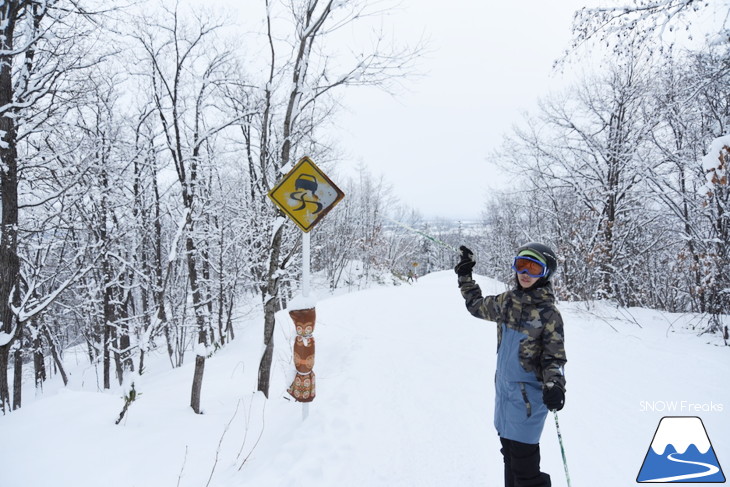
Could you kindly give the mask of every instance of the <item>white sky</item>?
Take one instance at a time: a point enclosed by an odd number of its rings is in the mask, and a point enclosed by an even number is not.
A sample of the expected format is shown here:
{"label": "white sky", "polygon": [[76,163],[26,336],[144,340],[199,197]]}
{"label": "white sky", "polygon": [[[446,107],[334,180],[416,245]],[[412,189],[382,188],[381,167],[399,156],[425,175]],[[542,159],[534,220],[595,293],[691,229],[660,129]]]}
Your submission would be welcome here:
{"label": "white sky", "polygon": [[[559,85],[559,77],[552,72],[553,63],[569,45],[572,16],[575,10],[585,5],[595,5],[598,0],[522,0],[518,2],[489,0],[394,0],[400,7],[385,20],[385,29],[392,32],[396,42],[415,43],[422,37],[427,37],[429,54],[421,60],[419,69],[425,76],[405,82],[405,87],[395,97],[371,87],[349,89],[341,94],[346,110],[337,114],[335,138],[343,157],[335,170],[344,177],[354,175],[362,163],[375,178],[383,176],[401,202],[428,218],[442,217],[467,220],[479,219],[488,193],[492,190],[508,187],[512,184],[487,158],[501,144],[502,138],[521,117],[524,111],[534,109],[538,98],[549,93],[549,84]],[[239,0],[211,0],[213,4],[227,5],[240,12],[263,11],[263,0],[246,0],[246,4],[238,4]],[[241,17],[243,23],[259,16]]]}
{"label": "white sky", "polygon": [[343,133],[339,141],[347,156],[342,162],[345,167],[354,168],[362,161],[375,176],[383,175],[403,204],[416,209],[426,218],[443,217],[468,220],[479,218],[488,192],[515,184],[488,160],[489,154],[501,145],[502,138],[522,116],[523,112],[535,108],[538,97],[548,94],[548,84],[556,85],[560,77],[552,72],[552,63],[568,48],[573,11],[589,2],[576,0],[547,1],[543,0],[501,1],[451,0],[447,9],[443,1],[425,0],[403,0],[403,10],[398,12],[399,30],[404,39],[417,39],[423,32],[430,40],[430,54],[421,63],[426,76],[408,83],[408,92],[401,93],[395,98],[373,89],[351,91],[344,100],[350,111],[339,116]]}
{"label": "white sky", "polygon": [[[428,38],[428,53],[420,62],[421,78],[405,81],[405,88],[393,96],[371,87],[349,88],[340,94],[345,109],[337,114],[332,135],[342,156],[332,177],[356,176],[358,167],[363,164],[375,178],[383,177],[402,204],[416,210],[425,218],[479,219],[489,192],[517,187],[519,183],[496,167],[489,158],[527,111],[534,111],[540,98],[569,84],[566,79],[576,79],[575,73],[600,64],[597,53],[592,60],[584,51],[565,66],[563,75],[552,70],[553,64],[569,46],[573,13],[583,6],[616,5],[616,0],[448,0],[380,0],[381,4],[395,4],[399,7],[383,20],[384,31],[391,32],[396,42],[414,44],[422,37]],[[242,43],[251,29],[261,31],[265,0],[206,0],[205,5],[229,8],[242,27]],[[706,9],[704,23],[714,23],[717,9],[726,12],[724,0],[711,9]],[[347,49],[347,37],[359,39],[360,33],[354,31],[344,34],[343,50]],[[199,5],[203,0],[182,0]],[[369,0],[369,5],[378,4],[378,0]]]}

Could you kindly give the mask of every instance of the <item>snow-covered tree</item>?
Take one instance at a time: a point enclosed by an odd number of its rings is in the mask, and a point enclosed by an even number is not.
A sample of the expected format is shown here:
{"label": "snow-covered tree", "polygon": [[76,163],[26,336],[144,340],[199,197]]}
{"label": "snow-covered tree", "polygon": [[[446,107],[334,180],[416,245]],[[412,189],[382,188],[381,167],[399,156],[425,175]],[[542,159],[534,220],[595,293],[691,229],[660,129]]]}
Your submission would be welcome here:
{"label": "snow-covered tree", "polygon": [[715,31],[699,32],[700,36],[705,35],[712,44],[730,44],[730,27],[727,12],[727,0],[632,0],[628,3],[615,1],[606,3],[598,7],[583,7],[575,13],[573,25],[573,50],[595,41],[600,45],[610,45],[615,53],[622,53],[629,45],[643,45],[647,54],[660,53],[672,48],[677,42],[681,43],[692,39],[698,35],[698,22],[707,21],[707,16],[714,17],[715,25],[709,26]]}
{"label": "snow-covered tree", "polygon": [[[326,0],[286,1],[279,5],[266,0],[267,78],[261,82],[260,117],[248,132],[257,134],[258,163],[254,170],[262,184],[257,185],[259,191],[268,192],[278,180],[305,153],[315,159],[327,153],[327,146],[317,141],[316,135],[329,121],[337,104],[334,95],[347,87],[367,85],[385,87],[411,70],[421,49],[389,45],[382,34],[377,35],[370,45],[343,55],[335,36],[345,26],[356,26],[384,9],[361,0]],[[286,223],[281,212],[271,210],[262,205],[263,212],[258,226],[268,238],[262,252],[267,261],[261,274],[261,292],[264,304],[264,351],[259,367],[258,389],[268,396],[270,372],[273,355],[273,335],[276,311],[280,305],[279,294],[280,284],[286,280],[287,268],[292,259],[296,243],[287,235],[292,227]],[[264,192],[257,196],[265,200]]]}
{"label": "snow-covered tree", "polygon": [[187,274],[197,331],[196,362],[191,395],[191,406],[196,413],[200,413],[200,394],[206,358],[214,339],[211,335],[211,289],[209,252],[206,248],[210,234],[204,231],[202,239],[196,235],[210,222],[202,212],[210,197],[206,186],[212,161],[216,157],[214,139],[220,133],[240,121],[241,115],[228,112],[221,98],[224,92],[221,88],[231,77],[230,51],[214,42],[214,35],[223,24],[205,16],[193,16],[190,20],[177,8],[163,7],[159,19],[144,17],[134,35],[143,52],[141,60],[147,68],[146,74],[153,107],[159,120],[167,155],[172,162],[177,179],[181,207],[184,217],[183,236]]}
{"label": "snow-covered tree", "polygon": [[[556,241],[558,236],[571,241],[590,269],[580,287],[592,297],[628,299],[629,295],[620,280],[622,275],[631,275],[625,265],[630,261],[629,256],[636,256],[647,251],[635,242],[647,224],[639,218],[631,218],[643,204],[643,196],[640,190],[645,173],[641,157],[650,127],[646,112],[647,81],[645,71],[631,59],[627,63],[593,79],[589,79],[560,95],[542,100],[539,117],[530,119],[526,128],[517,130],[515,138],[507,141],[503,152],[504,162],[523,182],[526,218],[552,220],[561,223],[549,240]],[[569,213],[562,214],[564,203],[578,203],[579,213],[568,207],[573,220],[568,220]],[[537,235],[538,225],[525,221],[527,229]],[[575,234],[571,236],[566,226],[572,226]]]}
{"label": "snow-covered tree", "polygon": [[[88,20],[90,15],[83,2],[7,0],[0,5],[0,192],[2,196],[2,212],[0,226],[0,304],[0,360],[0,411],[9,411],[9,385],[7,381],[8,363],[11,349],[22,332],[24,323],[47,308],[58,295],[73,279],[55,289],[46,288],[23,281],[21,274],[23,258],[19,253],[19,247],[25,237],[20,228],[25,208],[39,206],[62,195],[64,188],[57,188],[55,192],[34,195],[25,176],[25,168],[43,166],[49,161],[41,159],[30,162],[29,157],[37,146],[29,141],[43,128],[45,122],[65,106],[71,98],[72,79],[77,71],[95,63],[94,56],[98,59],[103,54],[100,50],[89,56],[88,47],[98,33],[96,26]],[[20,390],[16,387],[14,393],[19,408]],[[44,296],[37,295],[42,290],[48,293]]]}

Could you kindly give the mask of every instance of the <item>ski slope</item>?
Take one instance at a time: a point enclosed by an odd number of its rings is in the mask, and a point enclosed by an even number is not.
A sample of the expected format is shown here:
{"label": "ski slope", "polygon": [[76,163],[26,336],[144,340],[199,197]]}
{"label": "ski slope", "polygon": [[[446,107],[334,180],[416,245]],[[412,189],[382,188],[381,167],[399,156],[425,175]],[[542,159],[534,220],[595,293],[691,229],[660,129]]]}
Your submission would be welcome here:
{"label": "ski slope", "polygon": [[[39,398],[26,390],[24,408],[0,418],[0,486],[8,487],[319,486],[502,486],[502,465],[498,438],[492,425],[496,324],[472,318],[465,309],[452,271],[431,274],[410,285],[376,288],[319,300],[317,305],[316,356],[317,397],[302,420],[302,405],[288,400],[285,391],[294,373],[291,358],[293,327],[285,312],[277,315],[276,346],[270,400],[255,392],[258,364],[262,346],[262,320],[256,317],[238,325],[236,340],[207,360],[202,395],[203,415],[195,415],[188,406],[192,372],[192,354],[183,368],[171,369],[162,349],[149,359],[148,373],[133,380],[139,395],[120,425],[113,424],[122,408],[123,388],[99,393],[97,370],[78,358],[67,389],[53,381]],[[573,487],[633,485],[662,416],[701,416],[726,477],[730,466],[730,387],[730,349],[705,336],[699,337],[682,327],[697,317],[637,309],[617,309],[606,304],[558,303],[564,318],[568,359],[566,406],[559,417]],[[550,414],[542,439],[542,469],[551,474],[554,486],[567,486],[553,419]],[[502,283],[476,276],[485,294],[504,291]]]}

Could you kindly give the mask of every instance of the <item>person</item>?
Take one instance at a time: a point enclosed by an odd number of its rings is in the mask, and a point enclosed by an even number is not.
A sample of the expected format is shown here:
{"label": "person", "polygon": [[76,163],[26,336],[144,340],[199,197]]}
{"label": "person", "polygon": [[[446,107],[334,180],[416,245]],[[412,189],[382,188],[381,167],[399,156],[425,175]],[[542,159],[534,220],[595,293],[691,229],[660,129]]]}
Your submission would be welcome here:
{"label": "person", "polygon": [[555,253],[546,245],[533,242],[519,248],[513,261],[516,283],[513,289],[495,296],[484,296],[471,275],[476,262],[473,252],[464,246],[460,246],[460,259],[455,268],[461,293],[465,300],[466,307],[473,316],[498,323],[498,340],[494,424],[499,436],[504,463],[504,487],[551,487],[550,475],[540,471],[540,457],[539,442],[548,410],[562,410],[565,400],[565,385],[564,366],[567,361],[564,346],[563,322],[555,303],[551,282],[557,268]]}

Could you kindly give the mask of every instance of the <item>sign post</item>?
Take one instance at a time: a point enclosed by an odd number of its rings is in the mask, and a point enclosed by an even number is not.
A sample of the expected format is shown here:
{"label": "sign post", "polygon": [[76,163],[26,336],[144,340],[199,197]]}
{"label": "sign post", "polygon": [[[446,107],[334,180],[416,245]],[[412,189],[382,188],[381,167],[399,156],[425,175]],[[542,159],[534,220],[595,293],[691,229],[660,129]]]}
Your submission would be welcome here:
{"label": "sign post", "polygon": [[[310,290],[310,283],[311,245],[310,232],[303,232],[302,237],[302,282],[301,291],[303,299],[305,303],[308,301]],[[302,418],[303,420],[307,419],[309,412],[309,402],[302,402]],[[310,401],[314,399],[315,393],[314,372],[310,371],[312,383],[312,389]],[[314,338],[311,336],[312,354],[312,366],[314,359]],[[313,318],[312,325],[312,330],[313,332],[314,320]]]}
{"label": "sign post", "polygon": [[289,314],[295,324],[296,334],[293,353],[296,375],[288,391],[296,401],[303,403],[302,415],[305,420],[308,415],[308,405],[316,396],[314,367],[315,342],[313,332],[316,319],[315,305],[309,299],[311,283],[310,268],[310,231],[345,195],[308,157],[303,157],[276,185],[267,195],[302,231],[302,274],[301,291],[302,299],[299,303],[295,300],[289,305]]}

